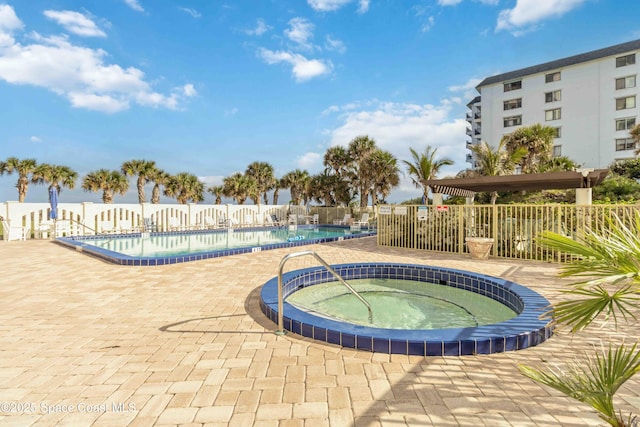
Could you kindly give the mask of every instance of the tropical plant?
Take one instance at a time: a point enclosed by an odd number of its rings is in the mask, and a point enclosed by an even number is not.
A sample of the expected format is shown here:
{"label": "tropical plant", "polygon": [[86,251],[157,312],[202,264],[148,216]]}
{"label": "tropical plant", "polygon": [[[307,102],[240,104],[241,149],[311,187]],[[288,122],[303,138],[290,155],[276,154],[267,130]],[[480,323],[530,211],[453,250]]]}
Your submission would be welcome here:
{"label": "tropical plant", "polygon": [[391,153],[378,148],[370,157],[370,163],[368,167],[372,171],[373,187],[371,192],[373,207],[379,203],[378,195],[384,201],[394,187],[398,186],[400,181],[400,171],[397,160]]}
{"label": "tropical plant", "polygon": [[238,172],[223,179],[223,183],[224,195],[235,199],[238,204],[244,204],[248,198],[254,199],[254,202],[259,200],[260,194],[256,180],[251,176]]}
{"label": "tropical plant", "polygon": [[49,189],[53,187],[60,193],[63,187],[71,189],[75,188],[75,184],[78,176],[77,172],[66,166],[43,164],[38,165],[33,173],[33,182],[50,184]]}
{"label": "tropical plant", "polygon": [[24,202],[28,189],[29,184],[33,179],[33,174],[37,167],[37,161],[34,159],[23,159],[21,160],[15,157],[10,157],[5,161],[0,162],[0,175],[16,173],[18,174],[18,179],[15,187],[18,189],[19,200],[20,204]]}
{"label": "tropical plant", "polygon": [[360,196],[360,208],[367,208],[369,195],[373,186],[373,177],[375,174],[370,159],[373,154],[377,149],[376,142],[372,139],[365,135],[356,137],[350,142],[347,151],[349,157],[351,161],[351,184],[356,187]]}
{"label": "tropical plant", "polygon": [[304,197],[306,188],[310,179],[311,179],[307,171],[305,170],[296,169],[296,170],[289,172],[283,176],[281,181],[283,188],[289,188],[291,196],[291,203],[298,206]]}
{"label": "tropical plant", "polygon": [[437,148],[432,149],[428,144],[423,153],[419,153],[411,147],[410,150],[413,161],[402,160],[407,167],[408,172],[416,188],[422,188],[423,194],[423,198],[428,204],[430,188],[426,181],[434,179],[440,171],[442,167],[453,164],[453,160],[446,158],[440,159],[436,159]]}
{"label": "tropical plant", "polygon": [[102,199],[103,203],[108,204],[113,203],[114,194],[124,195],[127,191],[129,187],[129,183],[126,177],[118,171],[103,169],[102,169],[88,173],[83,179],[82,189],[86,191],[96,192],[101,191],[103,192]]}
{"label": "tropical plant", "polygon": [[169,177],[165,185],[164,195],[171,197],[175,197],[179,204],[186,204],[190,202],[196,203],[204,200],[204,184],[194,175],[186,172],[182,172]]}
{"label": "tropical plant", "polygon": [[262,195],[265,204],[268,204],[268,199],[267,192],[273,188],[276,183],[276,179],[274,175],[274,170],[273,166],[265,162],[253,162],[246,168],[245,175],[252,177],[255,181],[258,194],[257,200],[253,200],[259,205],[260,195]]}
{"label": "tropical plant", "polygon": [[519,128],[514,132],[503,137],[507,150],[514,152],[522,148],[526,148],[526,153],[522,158],[520,164],[523,173],[537,173],[539,170],[539,165],[546,163],[551,159],[552,155],[553,144],[556,134],[556,130],[551,127],[538,124]]}
{"label": "tropical plant", "polygon": [[154,168],[149,175],[148,179],[154,183],[152,191],[151,204],[159,204],[160,202],[161,191],[160,187],[166,185],[170,177],[168,173],[158,168]]}
{"label": "tropical plant", "polygon": [[631,159],[626,159],[618,161],[612,164],[609,168],[612,173],[632,179],[636,180],[640,180],[640,158],[635,158]]}
{"label": "tropical plant", "polygon": [[[603,229],[598,232],[588,229],[575,239],[548,231],[544,231],[539,239],[540,244],[573,256],[575,260],[562,268],[561,276],[574,276],[581,279],[564,292],[573,298],[556,304],[551,312],[558,323],[568,325],[572,333],[579,332],[601,318],[606,322],[612,319],[617,328],[619,320],[635,319],[634,310],[640,309],[640,235],[640,213],[636,212],[634,217],[628,224],[615,215],[606,221]],[[612,426],[620,427],[632,425],[637,418],[630,415],[626,418],[614,408],[613,399],[615,393],[625,382],[640,370],[640,354],[635,343],[631,346],[624,344],[615,347],[611,345],[595,357],[589,357],[564,371],[556,369],[548,371],[527,366],[519,366],[524,375],[591,406],[598,412],[600,417]]]}
{"label": "tropical plant", "polygon": [[137,176],[137,181],[138,203],[146,203],[145,186],[155,176],[157,169],[154,161],[140,160],[131,160],[123,163],[121,167],[122,173],[126,176]]}
{"label": "tropical plant", "polygon": [[636,144],[636,150],[635,155],[640,154],[640,123],[637,123],[630,131],[630,135],[634,140]]}
{"label": "tropical plant", "polygon": [[[503,138],[495,149],[484,141],[479,144],[471,146],[471,150],[474,154],[474,159],[476,163],[475,173],[484,176],[499,176],[512,174],[518,164],[526,154],[526,150],[523,146],[513,150],[506,149],[506,140]],[[494,190],[491,194],[491,204],[495,204],[498,196],[498,192]]]}
{"label": "tropical plant", "polygon": [[593,188],[593,197],[597,200],[611,203],[629,201],[640,200],[640,183],[636,180],[628,177],[615,174],[610,174],[598,185]]}
{"label": "tropical plant", "polygon": [[222,185],[212,186],[206,190],[215,196],[215,204],[220,205],[222,202],[222,197],[224,194],[224,188]]}
{"label": "tropical plant", "polygon": [[543,164],[539,165],[538,172],[542,173],[553,172],[574,171],[582,166],[578,163],[577,163],[570,158],[566,156],[557,156],[551,158]]}
{"label": "tropical plant", "polygon": [[[323,163],[325,167],[324,172],[324,176],[333,176],[330,180],[332,183],[332,192],[331,201],[332,205],[338,204],[346,205],[351,201],[356,190],[351,187],[355,184],[354,177],[356,176],[352,158],[351,158],[347,149],[341,146],[335,146],[328,149],[325,154]],[[321,179],[327,181],[326,177]],[[328,199],[323,195],[324,200]]]}

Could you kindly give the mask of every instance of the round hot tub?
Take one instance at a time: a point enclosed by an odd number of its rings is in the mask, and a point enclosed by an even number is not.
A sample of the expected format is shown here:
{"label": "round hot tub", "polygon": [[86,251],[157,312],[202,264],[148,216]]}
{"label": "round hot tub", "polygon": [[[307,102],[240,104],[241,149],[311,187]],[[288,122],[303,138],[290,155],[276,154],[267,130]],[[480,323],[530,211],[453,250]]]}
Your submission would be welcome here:
{"label": "round hot tub", "polygon": [[[503,279],[456,269],[409,264],[364,263],[331,266],[335,272],[347,281],[372,307],[372,319],[368,318],[366,306],[359,301],[324,268],[316,267],[288,272],[283,275],[284,313],[284,329],[312,339],[351,348],[387,353],[429,356],[455,356],[519,350],[540,344],[552,335],[552,319],[540,317],[551,305],[546,299],[531,289]],[[276,323],[278,318],[278,278],[274,277],[262,287],[260,305],[263,313]]]}

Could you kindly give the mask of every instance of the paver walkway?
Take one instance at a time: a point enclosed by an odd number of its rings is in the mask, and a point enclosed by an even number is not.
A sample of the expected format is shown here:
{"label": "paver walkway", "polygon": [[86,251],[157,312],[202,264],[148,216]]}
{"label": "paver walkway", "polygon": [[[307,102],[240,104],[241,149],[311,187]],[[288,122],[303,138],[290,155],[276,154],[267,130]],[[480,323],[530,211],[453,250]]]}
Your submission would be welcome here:
{"label": "paver walkway", "polygon": [[[627,337],[627,342],[640,340],[638,324],[613,332],[611,328],[597,329],[573,337],[562,331],[540,346],[516,352],[456,358],[398,356],[351,350],[314,342],[291,334],[281,338],[273,334],[275,327],[258,309],[259,286],[276,275],[280,258],[301,248],[284,249],[160,267],[123,267],[110,264],[46,241],[0,242],[0,425],[123,426],[179,425],[188,426],[480,426],[589,426],[602,425],[592,409],[523,377],[517,370],[518,363],[538,365],[566,361],[603,339]],[[556,265],[501,260],[475,261],[459,256],[377,247],[373,237],[308,247],[332,264],[365,261],[419,263],[460,268],[504,277],[534,288],[553,302],[560,299]],[[620,390],[617,401],[623,411],[640,413],[640,378],[634,378]],[[317,265],[311,256],[289,260],[287,270]]]}

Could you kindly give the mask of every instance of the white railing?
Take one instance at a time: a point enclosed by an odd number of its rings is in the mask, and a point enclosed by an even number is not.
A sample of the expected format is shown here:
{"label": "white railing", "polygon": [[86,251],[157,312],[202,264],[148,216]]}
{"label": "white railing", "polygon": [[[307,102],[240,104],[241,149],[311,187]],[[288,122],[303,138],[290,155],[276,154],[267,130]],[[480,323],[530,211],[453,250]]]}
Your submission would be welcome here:
{"label": "white railing", "polygon": [[[90,202],[81,203],[59,203],[57,209],[57,219],[71,222],[69,234],[74,235],[99,233],[103,230],[114,232],[141,229],[144,223],[144,218],[151,218],[159,231],[165,231],[207,228],[221,224],[236,227],[256,226],[265,225],[265,215],[274,215],[285,219],[293,207],[286,205],[244,205],[226,204],[216,205],[194,204],[98,204]],[[0,216],[9,221],[11,225],[27,227],[31,230],[31,234],[49,221],[51,206],[47,203],[22,203],[10,201],[0,204]]]}

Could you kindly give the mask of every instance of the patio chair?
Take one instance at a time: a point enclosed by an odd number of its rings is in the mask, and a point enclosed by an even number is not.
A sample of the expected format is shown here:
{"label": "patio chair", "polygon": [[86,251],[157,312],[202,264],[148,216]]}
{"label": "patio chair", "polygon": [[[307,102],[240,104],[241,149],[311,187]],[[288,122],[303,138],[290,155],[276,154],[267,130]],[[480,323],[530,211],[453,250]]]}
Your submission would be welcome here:
{"label": "patio chair", "polygon": [[3,239],[7,241],[16,240],[27,240],[29,233],[29,227],[19,226],[11,226],[9,220],[2,220],[3,230]]}
{"label": "patio chair", "polygon": [[46,220],[41,222],[34,229],[34,235],[36,239],[45,239],[52,235],[53,231],[54,223],[52,220]]}
{"label": "patio chair", "polygon": [[351,214],[345,214],[342,220],[334,220],[333,224],[336,225],[350,225],[352,221],[351,216]]}
{"label": "patio chair", "polygon": [[363,226],[369,228],[369,213],[363,213],[359,221],[354,221],[353,224],[358,226],[363,227]]}
{"label": "patio chair", "polygon": [[151,217],[148,217],[143,219],[143,231],[146,232],[157,232],[158,230],[157,224],[155,223]]}
{"label": "patio chair", "polygon": [[211,229],[215,228],[216,224],[212,217],[210,216],[206,216],[204,217],[203,228],[206,229]]}
{"label": "patio chair", "polygon": [[[99,224],[98,230],[99,234],[108,234],[115,233],[116,229],[113,222],[111,221],[100,221]],[[58,235],[58,230],[56,230],[56,235]]]}
{"label": "patio chair", "polygon": [[178,231],[183,229],[178,218],[173,217],[169,219],[169,230],[172,231]]}
{"label": "patio chair", "polygon": [[310,224],[319,224],[319,214],[315,214],[311,216],[310,220]]}

